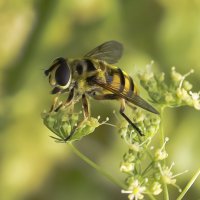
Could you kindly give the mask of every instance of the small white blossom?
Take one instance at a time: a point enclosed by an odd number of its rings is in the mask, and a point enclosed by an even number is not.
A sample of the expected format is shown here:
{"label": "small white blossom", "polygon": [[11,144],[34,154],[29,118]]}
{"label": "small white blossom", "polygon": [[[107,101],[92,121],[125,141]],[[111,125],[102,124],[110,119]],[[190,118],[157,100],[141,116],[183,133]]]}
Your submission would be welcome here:
{"label": "small white blossom", "polygon": [[152,66],[154,63],[154,61],[151,61],[151,63],[146,65],[146,71],[141,73],[139,73],[139,75],[140,79],[144,81],[148,81],[154,77],[154,75],[152,71]]}
{"label": "small white blossom", "polygon": [[176,183],[176,179],[174,179],[173,172],[172,174],[171,170],[174,165],[174,163],[172,163],[170,167],[164,166],[162,169],[160,164],[159,163],[159,168],[164,181],[166,184],[172,184],[172,185]]}
{"label": "small white blossom", "polygon": [[155,195],[159,195],[162,191],[161,184],[160,183],[156,181],[156,182],[153,183],[151,189],[152,194]]}
{"label": "small white blossom", "polygon": [[194,93],[191,91],[189,92],[192,98],[192,102],[195,109],[200,110],[200,92],[196,93]]}
{"label": "small white blossom", "polygon": [[122,193],[126,193],[130,195],[128,195],[129,200],[136,200],[143,199],[144,197],[143,193],[145,192],[146,188],[145,186],[141,186],[141,185],[138,180],[134,180],[133,182],[128,189],[129,190],[122,190]]}
{"label": "small white blossom", "polygon": [[142,148],[141,144],[140,144],[137,142],[134,143],[130,145],[130,149],[131,149],[137,152],[141,151]]}
{"label": "small white blossom", "polygon": [[168,157],[168,153],[164,150],[158,149],[155,153],[156,160],[163,160]]}
{"label": "small white blossom", "polygon": [[184,80],[183,84],[183,88],[188,91],[192,89],[193,85],[192,87],[192,84],[185,80]]}
{"label": "small white blossom", "polygon": [[130,172],[134,170],[134,163],[127,162],[123,162],[120,167],[120,171],[123,172]]}
{"label": "small white blossom", "polygon": [[190,104],[191,100],[191,98],[187,91],[183,88],[177,88],[176,93],[177,97],[180,98],[180,99],[188,104]]}
{"label": "small white blossom", "polygon": [[176,73],[175,67],[171,67],[173,68],[170,70],[172,70],[171,74],[172,80],[176,81],[174,82],[179,82],[184,79],[184,76],[177,72]]}
{"label": "small white blossom", "polygon": [[164,166],[165,167],[161,167],[160,163],[158,166],[159,168],[164,181],[166,184],[170,184],[177,188],[179,191],[180,192],[182,191],[180,187],[176,184],[175,185],[176,181],[175,177],[179,176],[189,171],[187,170],[186,170],[183,172],[173,175],[172,170],[171,172],[172,167],[176,164],[174,163],[172,163],[170,167]]}
{"label": "small white blossom", "polygon": [[166,137],[163,145],[162,146],[162,147],[155,151],[155,159],[158,160],[163,160],[168,157],[168,153],[166,152],[165,147],[166,143],[170,140],[168,139],[170,138]]}

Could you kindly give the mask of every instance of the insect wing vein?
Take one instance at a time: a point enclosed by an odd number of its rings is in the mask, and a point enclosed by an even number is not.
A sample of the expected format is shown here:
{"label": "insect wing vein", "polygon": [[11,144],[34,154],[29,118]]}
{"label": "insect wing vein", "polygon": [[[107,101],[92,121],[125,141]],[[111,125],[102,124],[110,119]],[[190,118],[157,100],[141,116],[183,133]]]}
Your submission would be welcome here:
{"label": "insect wing vein", "polygon": [[98,46],[86,54],[84,57],[94,58],[100,60],[106,61],[107,63],[112,64],[116,63],[121,58],[123,51],[123,45],[120,43],[116,41],[108,41]]}

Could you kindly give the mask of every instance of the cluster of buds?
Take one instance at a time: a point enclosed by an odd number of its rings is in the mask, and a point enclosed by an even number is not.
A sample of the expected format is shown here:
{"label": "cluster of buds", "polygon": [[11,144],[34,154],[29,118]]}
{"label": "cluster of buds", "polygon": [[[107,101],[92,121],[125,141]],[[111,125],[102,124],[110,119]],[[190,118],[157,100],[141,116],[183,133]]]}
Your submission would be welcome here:
{"label": "cluster of buds", "polygon": [[124,154],[123,159],[120,166],[120,171],[127,176],[125,181],[127,188],[126,190],[122,190],[122,193],[128,194],[128,198],[131,200],[143,199],[145,195],[158,196],[163,190],[163,184],[175,186],[181,192],[180,187],[176,183],[176,177],[181,174],[173,175],[172,169],[174,162],[169,168],[164,162],[168,156],[168,154],[165,147],[167,142],[169,141],[169,138],[165,138],[165,142],[162,146],[157,148],[150,146],[151,142],[151,139],[147,139],[143,141],[137,142],[131,141],[134,143],[131,145],[129,145],[129,150]]}
{"label": "cluster of buds", "polygon": [[174,66],[171,68],[170,79],[168,82],[165,79],[165,75],[164,73],[156,74],[156,75],[151,72],[151,65],[148,65],[146,69],[147,70],[143,72],[138,75],[141,84],[145,89],[147,91],[153,102],[159,104],[160,106],[171,107],[175,107],[187,105],[187,106],[191,106],[198,110],[200,110],[200,92],[193,92],[191,91],[192,87],[192,84],[188,81],[186,80],[186,76],[187,77],[195,71],[191,70],[187,73],[183,75],[177,72]]}
{"label": "cluster of buds", "polygon": [[119,131],[120,136],[125,140],[129,147],[136,148],[137,150],[137,144],[139,145],[138,148],[139,150],[139,146],[143,146],[140,144],[144,143],[148,143],[148,142],[157,132],[160,126],[160,116],[158,115],[152,114],[139,108],[135,108],[132,113],[132,120],[137,127],[139,127],[144,136],[141,137],[137,132],[136,130],[132,128],[130,124],[127,123],[129,122],[123,121],[120,122],[117,127]]}
{"label": "cluster of buds", "polygon": [[[107,119],[100,123],[99,121],[100,117],[94,118],[92,117],[86,120],[82,120],[82,115],[80,111],[80,113],[70,112],[70,109],[64,108],[66,109],[59,110],[59,112],[43,112],[42,116],[43,120],[43,122],[47,128],[51,130],[56,136],[56,137],[50,136],[53,138],[58,142],[66,142],[66,138],[73,132],[73,135],[69,138],[67,142],[72,142],[78,140],[79,140],[85,136],[90,134],[93,133],[96,128],[101,125],[107,122],[109,120]],[[81,126],[77,124],[81,123]]]}
{"label": "cluster of buds", "polygon": [[[137,134],[135,130],[133,130],[131,126],[129,126],[123,122],[119,130],[119,132],[124,141],[126,142],[129,148],[128,152],[124,153],[123,160],[120,166],[120,171],[127,175],[126,180],[127,189],[122,191],[122,193],[127,194],[130,200],[136,199],[144,199],[145,194],[158,195],[162,192],[161,180],[155,179],[152,173],[155,174],[159,172],[159,167],[154,171],[156,161],[159,157],[157,152],[163,153],[165,144],[160,148],[156,150],[152,153],[151,141],[153,137],[157,132],[159,128],[160,122],[160,117],[143,111],[139,107],[133,111],[132,117],[135,124],[142,130],[145,135],[142,137]],[[143,168],[144,165],[147,168]],[[146,163],[149,162],[149,164]]]}

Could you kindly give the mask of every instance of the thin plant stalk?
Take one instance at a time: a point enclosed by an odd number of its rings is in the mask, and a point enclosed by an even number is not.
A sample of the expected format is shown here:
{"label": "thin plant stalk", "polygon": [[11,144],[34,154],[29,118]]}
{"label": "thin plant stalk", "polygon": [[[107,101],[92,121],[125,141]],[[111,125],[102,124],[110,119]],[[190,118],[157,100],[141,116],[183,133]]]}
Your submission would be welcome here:
{"label": "thin plant stalk", "polygon": [[163,179],[163,188],[164,196],[164,200],[169,200],[169,194],[167,185],[164,181]]}
{"label": "thin plant stalk", "polygon": [[152,195],[148,193],[147,196],[150,198],[148,199],[155,200],[157,199]]}
{"label": "thin plant stalk", "polygon": [[193,184],[200,174],[200,167],[198,170],[191,179],[183,190],[181,194],[178,196],[177,200],[181,200],[190,188]]}
{"label": "thin plant stalk", "polygon": [[98,165],[91,160],[86,156],[79,151],[72,143],[68,143],[73,152],[81,159],[96,170],[102,174],[102,175],[108,179],[113,183],[118,186],[122,189],[127,189],[125,185],[118,180],[116,179],[107,172],[104,170]]}
{"label": "thin plant stalk", "polygon": [[[160,124],[161,132],[161,144],[164,144],[165,140],[164,132],[163,121],[162,123],[163,119],[162,121],[164,112],[164,106],[162,106],[161,111],[161,126]],[[163,188],[164,196],[164,200],[169,200],[169,194],[167,185],[163,179],[162,183],[163,181]],[[164,162],[165,164],[165,159]]]}

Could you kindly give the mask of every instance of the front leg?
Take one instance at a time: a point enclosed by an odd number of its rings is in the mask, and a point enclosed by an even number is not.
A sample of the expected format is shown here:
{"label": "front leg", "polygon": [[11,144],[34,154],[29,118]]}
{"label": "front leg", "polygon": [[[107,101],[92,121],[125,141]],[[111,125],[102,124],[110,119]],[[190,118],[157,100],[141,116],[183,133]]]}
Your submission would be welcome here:
{"label": "front leg", "polygon": [[59,102],[58,106],[57,106],[58,98],[60,96],[56,96],[55,98],[54,96],[53,102],[49,111],[49,113],[50,113],[56,110],[56,106],[58,107],[60,107],[62,104],[62,102]]}
{"label": "front leg", "polygon": [[74,93],[74,88],[70,90],[68,97],[65,103],[62,103],[62,102],[57,106],[58,107],[53,110],[56,112],[58,112],[59,111],[61,107],[65,107],[64,108],[70,105],[71,105],[72,101],[73,102],[75,91]]}
{"label": "front leg", "polygon": [[82,97],[83,115],[84,116],[83,120],[81,120],[78,124],[71,132],[69,136],[64,139],[65,143],[66,142],[73,136],[77,129],[81,127],[84,122],[90,117],[90,113],[89,104],[88,100],[85,94],[83,94]]}

